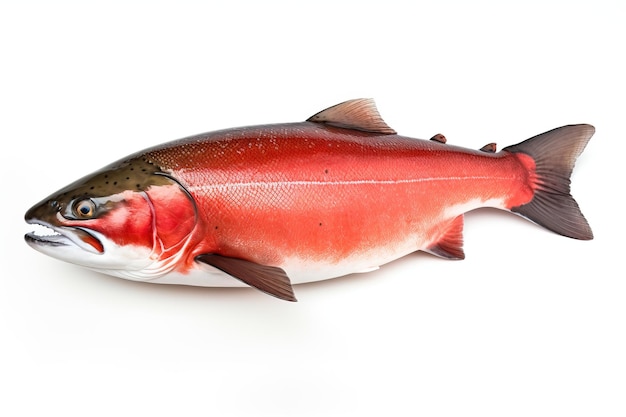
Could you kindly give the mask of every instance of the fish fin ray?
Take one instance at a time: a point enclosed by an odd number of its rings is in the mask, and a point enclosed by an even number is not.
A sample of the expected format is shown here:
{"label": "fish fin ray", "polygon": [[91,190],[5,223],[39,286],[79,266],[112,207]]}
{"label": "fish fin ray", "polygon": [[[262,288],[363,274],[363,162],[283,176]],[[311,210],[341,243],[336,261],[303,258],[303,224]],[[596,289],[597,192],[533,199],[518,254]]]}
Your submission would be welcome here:
{"label": "fish fin ray", "polygon": [[463,236],[464,216],[460,215],[453,220],[437,241],[424,251],[443,258],[460,260],[466,258],[463,249]]}
{"label": "fish fin ray", "polygon": [[595,132],[595,128],[590,125],[582,124],[564,126],[541,134],[515,145],[502,149],[512,153],[523,153],[533,158],[535,162],[535,171],[536,177],[534,195],[530,202],[519,206],[511,207],[511,211],[559,234],[576,239],[587,240],[593,239],[593,232],[575,200],[570,194],[570,179],[577,157],[582,153],[588,142]]}
{"label": "fish fin ray", "polygon": [[276,267],[268,266],[237,258],[227,257],[216,254],[203,254],[196,257],[197,261],[205,263],[212,266],[241,281],[263,292],[283,300],[290,301],[297,301],[289,278],[283,269]]}
{"label": "fish fin ray", "polygon": [[328,108],[310,117],[307,121],[326,124],[338,127],[383,134],[396,134],[396,131],[386,124],[380,115],[375,104],[374,100],[365,98],[347,101]]}

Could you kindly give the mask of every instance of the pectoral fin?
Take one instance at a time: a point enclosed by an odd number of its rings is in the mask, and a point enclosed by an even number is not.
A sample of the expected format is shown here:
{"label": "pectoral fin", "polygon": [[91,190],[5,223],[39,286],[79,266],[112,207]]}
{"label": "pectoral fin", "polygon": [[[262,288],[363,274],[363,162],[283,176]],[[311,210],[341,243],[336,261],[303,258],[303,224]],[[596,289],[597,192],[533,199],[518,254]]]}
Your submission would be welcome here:
{"label": "pectoral fin", "polygon": [[208,264],[257,289],[280,299],[293,302],[297,301],[289,278],[281,268],[262,265],[242,259],[227,257],[215,254],[203,254],[196,257],[197,261]]}

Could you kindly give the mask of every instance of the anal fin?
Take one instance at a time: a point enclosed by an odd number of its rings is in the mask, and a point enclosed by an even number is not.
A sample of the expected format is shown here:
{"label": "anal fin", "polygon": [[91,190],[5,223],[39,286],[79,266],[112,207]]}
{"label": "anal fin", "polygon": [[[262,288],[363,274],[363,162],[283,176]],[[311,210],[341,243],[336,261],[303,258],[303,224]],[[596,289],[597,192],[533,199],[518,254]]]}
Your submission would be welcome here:
{"label": "anal fin", "polygon": [[241,281],[261,291],[280,299],[293,302],[297,301],[289,278],[283,269],[276,267],[268,266],[237,258],[227,257],[216,254],[203,254],[196,257],[196,261],[202,262],[212,266]]}
{"label": "anal fin", "polygon": [[463,234],[464,218],[462,214],[453,220],[435,243],[424,251],[443,258],[460,260],[466,258],[463,249]]}

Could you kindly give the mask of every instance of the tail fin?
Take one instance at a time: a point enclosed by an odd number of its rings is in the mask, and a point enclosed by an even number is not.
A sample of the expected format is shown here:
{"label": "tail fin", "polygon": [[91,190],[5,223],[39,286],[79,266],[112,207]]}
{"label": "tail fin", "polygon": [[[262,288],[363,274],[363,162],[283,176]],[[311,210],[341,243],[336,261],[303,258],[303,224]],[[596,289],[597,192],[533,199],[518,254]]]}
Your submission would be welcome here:
{"label": "tail fin", "polygon": [[589,240],[593,238],[593,234],[589,225],[580,210],[578,205],[570,193],[570,177],[577,157],[581,154],[595,130],[591,125],[582,124],[564,126],[544,133],[512,146],[506,147],[503,151],[526,154],[534,159],[536,168],[536,181],[534,198],[528,203],[510,209],[512,211],[556,233],[576,239]]}

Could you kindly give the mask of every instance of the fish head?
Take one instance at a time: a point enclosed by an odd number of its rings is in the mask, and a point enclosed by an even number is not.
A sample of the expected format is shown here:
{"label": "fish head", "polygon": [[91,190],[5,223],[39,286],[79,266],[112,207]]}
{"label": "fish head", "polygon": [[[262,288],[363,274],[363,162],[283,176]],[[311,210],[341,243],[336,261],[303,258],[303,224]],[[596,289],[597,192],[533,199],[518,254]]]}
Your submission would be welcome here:
{"label": "fish head", "polygon": [[26,242],[35,249],[50,256],[111,275],[137,280],[148,280],[160,277],[175,268],[184,256],[184,252],[197,224],[197,210],[194,200],[182,184],[147,158],[137,157],[113,164],[74,182],[46,198],[27,211],[25,217],[26,223],[39,225],[47,229],[45,233],[32,232],[25,236]]}

